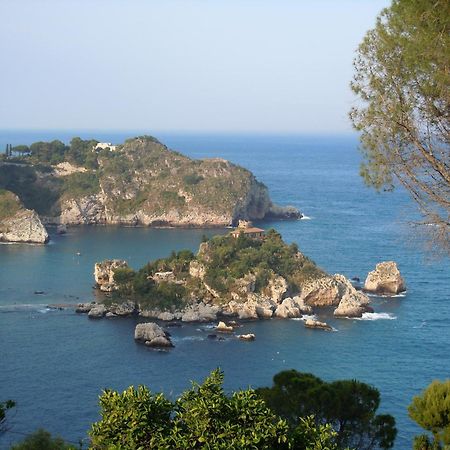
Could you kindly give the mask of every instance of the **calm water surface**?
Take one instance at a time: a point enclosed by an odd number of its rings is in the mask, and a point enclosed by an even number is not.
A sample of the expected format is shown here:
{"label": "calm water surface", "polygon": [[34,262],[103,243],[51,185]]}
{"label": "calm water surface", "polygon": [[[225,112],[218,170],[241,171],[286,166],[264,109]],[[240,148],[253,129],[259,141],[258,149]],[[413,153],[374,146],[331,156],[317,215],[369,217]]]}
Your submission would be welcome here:
{"label": "calm water surface", "polygon": [[[354,378],[373,384],[381,391],[381,410],[395,415],[399,431],[395,449],[410,449],[412,436],[419,430],[407,417],[406,408],[412,398],[434,379],[450,378],[450,265],[448,260],[428,260],[405,222],[414,217],[414,209],[403,191],[378,194],[365,188],[358,174],[360,160],[354,136],[267,136],[157,135],[171,147],[197,158],[220,156],[247,167],[269,187],[274,202],[298,206],[310,220],[262,223],[264,227],[276,227],[288,242],[297,242],[302,250],[328,272],[363,277],[381,260],[396,260],[408,285],[406,296],[388,299],[373,298],[375,313],[370,320],[338,320],[321,315],[339,331],[332,333],[304,329],[302,321],[264,321],[245,324],[242,332],[254,332],[258,339],[250,343],[229,339],[221,343],[207,340],[208,327],[189,324],[172,331],[176,348],[166,353],[153,351],[135,344],[132,336],[136,319],[90,320],[69,310],[48,310],[48,303],[74,303],[93,299],[93,263],[104,258],[125,258],[135,268],[152,259],[168,255],[172,249],[188,248],[196,250],[203,234],[213,234],[227,230],[176,230],[90,227],[71,229],[66,236],[54,236],[48,246],[0,245],[0,399],[14,398],[18,405],[11,421],[14,433],[28,433],[41,426],[74,442],[84,438],[91,422],[98,419],[97,397],[104,386],[122,390],[129,385],[145,384],[172,397],[188,387],[190,380],[200,381],[214,368],[220,366],[225,372],[225,386],[227,390],[268,385],[277,371],[291,368],[311,372],[325,379]],[[57,138],[68,140],[72,136],[93,137],[119,143],[135,133],[0,132],[0,150],[7,143],[30,143],[36,140]],[[8,432],[0,441],[0,448],[5,448],[22,436]]]}

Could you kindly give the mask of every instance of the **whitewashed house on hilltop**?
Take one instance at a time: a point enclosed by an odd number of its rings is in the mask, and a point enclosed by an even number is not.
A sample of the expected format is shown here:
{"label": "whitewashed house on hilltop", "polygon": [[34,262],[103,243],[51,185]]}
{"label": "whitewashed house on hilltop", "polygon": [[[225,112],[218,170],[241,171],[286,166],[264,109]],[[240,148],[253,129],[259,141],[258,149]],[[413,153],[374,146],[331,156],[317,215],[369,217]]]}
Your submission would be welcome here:
{"label": "whitewashed house on hilltop", "polygon": [[116,146],[110,143],[98,142],[94,148],[93,148],[95,151],[105,149],[109,149],[110,151],[114,151],[116,150]]}

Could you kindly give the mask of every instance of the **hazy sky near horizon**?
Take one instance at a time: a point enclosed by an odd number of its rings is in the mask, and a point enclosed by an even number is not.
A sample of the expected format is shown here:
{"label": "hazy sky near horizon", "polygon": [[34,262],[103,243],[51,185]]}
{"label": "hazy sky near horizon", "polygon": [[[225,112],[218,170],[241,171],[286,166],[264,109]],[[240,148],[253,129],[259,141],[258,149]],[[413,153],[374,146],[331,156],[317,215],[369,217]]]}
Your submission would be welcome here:
{"label": "hazy sky near horizon", "polygon": [[286,132],[349,132],[351,128],[347,114],[355,100],[349,88],[353,71],[352,62],[356,48],[367,30],[373,27],[378,13],[391,2],[384,0],[105,0],[0,0],[0,56],[0,128],[67,129],[142,129],[155,131]]}

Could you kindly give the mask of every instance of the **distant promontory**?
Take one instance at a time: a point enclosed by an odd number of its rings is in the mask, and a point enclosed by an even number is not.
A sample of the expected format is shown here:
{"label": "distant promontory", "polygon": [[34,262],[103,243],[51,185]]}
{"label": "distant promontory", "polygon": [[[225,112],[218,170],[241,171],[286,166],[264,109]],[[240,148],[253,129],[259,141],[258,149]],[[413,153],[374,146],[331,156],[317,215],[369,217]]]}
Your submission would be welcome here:
{"label": "distant promontory", "polygon": [[[147,135],[126,140],[124,144],[118,145],[74,138],[68,146],[59,141],[37,142],[29,146],[12,147],[0,160],[0,189],[13,193],[24,208],[34,212],[44,225],[80,225],[85,224],[184,227],[220,227],[236,224],[240,219],[253,220],[268,218],[296,219],[301,218],[301,213],[295,208],[274,205],[269,196],[267,187],[256,179],[251,172],[239,166],[219,158],[196,160],[169,149],[155,138]],[[12,219],[4,207],[0,223]],[[8,235],[2,234],[0,239],[8,240]]]}

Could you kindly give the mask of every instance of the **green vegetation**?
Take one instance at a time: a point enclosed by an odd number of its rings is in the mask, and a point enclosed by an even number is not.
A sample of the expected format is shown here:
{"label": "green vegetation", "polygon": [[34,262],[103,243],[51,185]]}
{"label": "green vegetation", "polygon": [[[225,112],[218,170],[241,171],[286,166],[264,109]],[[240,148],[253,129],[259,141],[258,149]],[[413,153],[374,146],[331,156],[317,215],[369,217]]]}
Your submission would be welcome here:
{"label": "green vegetation", "polygon": [[78,172],[63,177],[62,192],[66,198],[77,198],[98,193],[100,188],[99,183],[99,179],[98,175],[94,172]]}
{"label": "green vegetation", "polygon": [[433,437],[432,443],[426,435],[422,435],[415,438],[414,448],[424,450],[438,450],[443,448],[447,449],[450,445],[450,379],[443,382],[434,381],[423,391],[421,395],[414,397],[412,402],[408,408],[409,415],[417,424],[427,431],[431,433]]}
{"label": "green vegetation", "polygon": [[6,218],[14,216],[20,209],[20,204],[12,193],[4,189],[0,189],[0,221]]}
{"label": "green vegetation", "polygon": [[[190,261],[194,259],[193,253],[188,250],[183,250],[177,253],[173,252],[169,258],[159,259],[146,265],[136,272],[128,268],[120,268],[115,270],[114,275],[115,282],[119,285],[119,289],[113,297],[125,297],[131,295],[144,307],[154,308],[158,308],[162,310],[169,310],[173,308],[179,308],[183,305],[188,293],[186,287],[180,282],[188,277],[189,267]],[[159,272],[173,272],[175,278],[171,281],[160,280],[156,281],[152,277]]]}
{"label": "green vegetation", "polygon": [[40,429],[26,437],[23,441],[11,447],[11,450],[75,450],[76,447],[66,444],[62,438],[56,437],[52,437],[50,433],[42,429]]}
{"label": "green vegetation", "polygon": [[362,167],[361,173],[368,184],[376,188],[392,188],[395,178],[406,188],[417,203],[424,218],[424,225],[435,224],[425,229],[431,231],[440,248],[450,253],[450,150],[448,133],[450,128],[450,98],[448,88],[450,84],[450,3],[446,0],[394,0],[389,8],[384,9],[378,18],[375,28],[369,31],[361,44],[354,64],[356,71],[352,85],[352,89],[362,101],[361,106],[353,109],[350,115],[355,128],[361,132],[361,140],[365,163]]}
{"label": "green vegetation", "polygon": [[296,244],[287,245],[283,241],[281,235],[272,229],[268,231],[264,240],[253,239],[241,234],[237,239],[229,235],[215,237],[209,241],[206,252],[198,258],[205,265],[206,269],[205,281],[213,288],[222,293],[227,292],[237,279],[241,278],[249,273],[254,273],[256,277],[256,291],[261,292],[267,285],[272,275],[276,274],[286,278],[294,292],[298,291],[301,284],[308,279],[319,278],[325,274],[310,259],[300,253]]}
{"label": "green vegetation", "polygon": [[290,433],[286,422],[273,413],[252,389],[234,392],[230,397],[223,392],[223,374],[215,369],[202,385],[194,384],[191,389],[185,392],[173,403],[164,398],[163,394],[153,394],[145,387],[141,386],[137,389],[131,387],[122,393],[106,390],[100,398],[102,420],[92,425],[90,433],[93,449],[139,449],[195,449],[263,449],[334,450],[338,448],[334,441],[335,434],[328,425],[316,425],[311,417],[300,419],[297,427]]}
{"label": "green vegetation", "polygon": [[39,214],[46,215],[50,215],[53,206],[60,196],[61,180],[55,178],[49,179],[40,176],[39,168],[35,166],[23,165],[0,165],[0,188],[16,193],[27,209],[35,209]]}
{"label": "green vegetation", "polygon": [[[253,273],[256,279],[255,292],[263,292],[273,277],[279,274],[288,281],[291,292],[296,293],[306,280],[320,277],[325,274],[311,260],[300,253],[296,244],[286,245],[279,234],[274,230],[269,230],[264,240],[252,239],[241,234],[237,239],[229,235],[217,236],[203,243],[200,253],[195,257],[188,249],[177,253],[173,252],[168,258],[163,258],[149,263],[136,272],[130,269],[116,269],[114,278],[120,289],[115,293],[115,297],[124,297],[133,296],[142,306],[169,309],[179,308],[190,298],[201,298],[207,294],[198,278],[191,277],[189,273],[190,261],[197,261],[205,270],[204,282],[220,293],[222,301],[228,299],[238,279]],[[164,280],[155,280],[154,274],[158,272],[171,272],[171,278]]]}
{"label": "green vegetation", "polygon": [[380,400],[379,392],[376,388],[354,380],[342,380],[328,383],[311,374],[291,370],[281,372],[274,376],[274,387],[257,389],[257,393],[275,413],[287,420],[291,427],[297,427],[298,417],[307,417],[313,414],[316,426],[329,424],[335,432],[335,442],[340,448],[347,447],[361,449],[371,449],[375,447],[386,449],[392,448],[396,436],[395,419],[389,415],[376,415]]}

